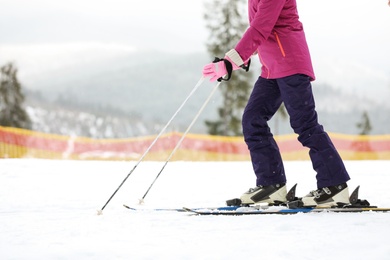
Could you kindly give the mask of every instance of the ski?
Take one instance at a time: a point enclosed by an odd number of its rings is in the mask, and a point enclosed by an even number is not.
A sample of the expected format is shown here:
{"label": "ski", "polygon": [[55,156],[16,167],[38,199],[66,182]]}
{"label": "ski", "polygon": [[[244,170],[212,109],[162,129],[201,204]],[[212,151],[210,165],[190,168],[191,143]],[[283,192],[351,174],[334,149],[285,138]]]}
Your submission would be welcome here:
{"label": "ski", "polygon": [[181,212],[185,212],[185,210],[180,208],[150,208],[134,207],[129,206],[125,204],[123,204],[124,207],[130,210],[135,211],[166,211]]}
{"label": "ski", "polygon": [[180,212],[184,212],[193,213],[197,215],[244,215],[275,214],[288,215],[300,213],[328,212],[343,213],[375,212],[389,212],[390,208],[385,208],[372,206],[362,207],[345,207],[341,208],[313,207],[289,208],[286,206],[258,206],[260,207],[253,206],[249,207],[229,206],[216,207],[194,208],[182,207],[184,208],[143,208],[131,207],[124,204],[123,206],[128,209],[134,211],[163,211]]}
{"label": "ski", "polygon": [[283,206],[270,206],[272,207],[258,209],[253,207],[241,207],[236,209],[226,210],[222,211],[208,208],[198,209],[193,209],[184,207],[183,209],[188,212],[193,213],[197,215],[243,215],[269,215],[271,214],[288,215],[300,213],[312,213],[316,212],[319,213],[324,212],[347,213],[375,212],[389,212],[390,208],[366,207],[368,208],[322,208],[318,207],[308,208],[293,208],[293,209]]}
{"label": "ski", "polygon": [[[189,211],[183,208],[151,208],[133,207],[129,206],[125,204],[123,204],[124,207],[130,210],[135,211],[164,211],[183,212],[187,212]],[[207,209],[211,210],[226,211],[230,211],[235,210],[239,208],[238,206],[223,206],[221,207],[210,207]],[[192,208],[192,210],[201,210],[205,208],[203,208]]]}
{"label": "ski", "polygon": [[303,206],[301,199],[295,196],[296,187],[296,183],[286,195],[287,202],[280,202],[270,205],[266,203],[247,205],[242,205],[240,199],[234,199],[227,201],[227,206],[215,207],[193,208],[188,207],[178,208],[154,208],[132,207],[124,204],[123,206],[128,209],[134,211],[158,211],[189,212],[198,215],[256,215],[277,214],[288,215],[300,213],[328,212],[343,213],[379,212],[389,212],[390,208],[371,206],[367,200],[362,200],[358,198],[360,185],[351,194],[349,199],[350,203],[347,204],[337,203],[337,206],[329,207],[323,207],[319,206],[315,207],[311,207]]}

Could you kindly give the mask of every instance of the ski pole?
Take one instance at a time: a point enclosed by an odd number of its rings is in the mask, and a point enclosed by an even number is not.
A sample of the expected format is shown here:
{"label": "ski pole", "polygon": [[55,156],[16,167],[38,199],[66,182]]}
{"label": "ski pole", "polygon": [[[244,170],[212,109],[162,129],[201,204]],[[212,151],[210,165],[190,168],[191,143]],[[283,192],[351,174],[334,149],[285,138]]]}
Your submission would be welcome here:
{"label": "ski pole", "polygon": [[151,184],[142,198],[139,200],[139,204],[143,204],[145,198],[165,168],[168,163],[175,153],[183,141],[185,137],[200,115],[206,106],[217,89],[221,83],[222,82],[218,82],[214,87],[202,106],[197,113],[188,127],[185,131],[180,139],[170,154],[159,172],[156,177]]}
{"label": "ski pole", "polygon": [[103,211],[108,204],[119,190],[129,177],[143,160],[144,158],[155,144],[168,127],[179,112],[182,109],[189,99],[196,91],[203,82],[205,78],[202,76],[198,82],[177,110],[155,138],[137,162],[132,169],[124,179],[108,200],[101,209],[102,210],[98,210],[97,214],[99,215],[103,214]]}

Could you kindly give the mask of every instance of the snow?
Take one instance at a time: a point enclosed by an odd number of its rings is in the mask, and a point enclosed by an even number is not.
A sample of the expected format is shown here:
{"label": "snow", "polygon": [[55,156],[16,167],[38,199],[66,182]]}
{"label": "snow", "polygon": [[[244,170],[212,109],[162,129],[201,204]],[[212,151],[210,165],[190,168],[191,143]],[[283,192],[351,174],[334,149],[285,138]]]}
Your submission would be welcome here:
{"label": "snow", "polygon": [[[146,197],[144,206],[137,206],[138,200],[143,196],[162,166],[164,162],[142,162],[131,175],[99,217],[96,213],[113,193],[134,166],[136,162],[46,160],[26,159],[2,159],[0,163],[0,259],[247,259],[251,258],[258,259],[389,259],[390,249],[388,242],[390,227],[390,213],[318,213],[281,216],[277,215],[255,216],[194,216],[188,213],[149,211],[154,207],[183,207],[222,206],[226,199],[237,197],[255,183],[250,162],[170,162]],[[345,161],[352,179],[349,183],[350,190],[361,184],[360,196],[378,206],[390,206],[390,193],[388,187],[390,180],[390,161]],[[309,161],[288,161],[285,165],[289,180],[288,187],[298,182],[297,195],[301,196],[315,188],[315,175]],[[141,211],[131,211],[122,207],[123,203],[145,209]]]}

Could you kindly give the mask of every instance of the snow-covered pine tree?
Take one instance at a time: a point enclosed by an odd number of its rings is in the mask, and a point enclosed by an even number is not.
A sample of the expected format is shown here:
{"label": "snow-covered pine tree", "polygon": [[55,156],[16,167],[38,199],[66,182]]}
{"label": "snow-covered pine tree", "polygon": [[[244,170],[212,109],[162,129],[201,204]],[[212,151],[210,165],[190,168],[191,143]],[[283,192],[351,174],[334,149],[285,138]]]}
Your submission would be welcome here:
{"label": "snow-covered pine tree", "polygon": [[[205,19],[207,23],[207,27],[210,31],[210,35],[207,48],[212,60],[216,57],[223,58],[226,52],[235,47],[248,25],[247,11],[246,8],[247,1],[241,0],[215,0],[206,7]],[[222,106],[218,108],[218,112],[219,118],[214,121],[205,121],[209,134],[216,135],[233,136],[242,135],[241,119],[243,111],[249,96],[252,86],[252,72],[235,71],[230,80],[221,85],[220,90],[222,93],[223,102]]]}
{"label": "snow-covered pine tree", "polygon": [[369,135],[372,129],[372,126],[367,111],[364,111],[361,118],[361,122],[357,123],[356,125],[360,131],[360,135]]}
{"label": "snow-covered pine tree", "polygon": [[21,89],[21,85],[17,78],[17,70],[12,63],[8,63],[0,68],[0,126],[6,126],[27,129],[31,129],[31,121],[27,113],[22,105],[24,101],[24,96]]}

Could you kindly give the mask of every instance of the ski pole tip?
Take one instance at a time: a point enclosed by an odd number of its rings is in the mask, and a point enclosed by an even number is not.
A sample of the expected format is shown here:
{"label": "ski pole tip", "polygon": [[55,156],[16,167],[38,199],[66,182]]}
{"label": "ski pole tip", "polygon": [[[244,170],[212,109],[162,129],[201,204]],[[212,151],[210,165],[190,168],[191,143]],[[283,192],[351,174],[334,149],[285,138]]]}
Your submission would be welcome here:
{"label": "ski pole tip", "polygon": [[97,215],[103,215],[103,210],[97,210]]}
{"label": "ski pole tip", "polygon": [[137,204],[142,205],[145,203],[144,200],[145,199],[139,199],[139,203]]}

